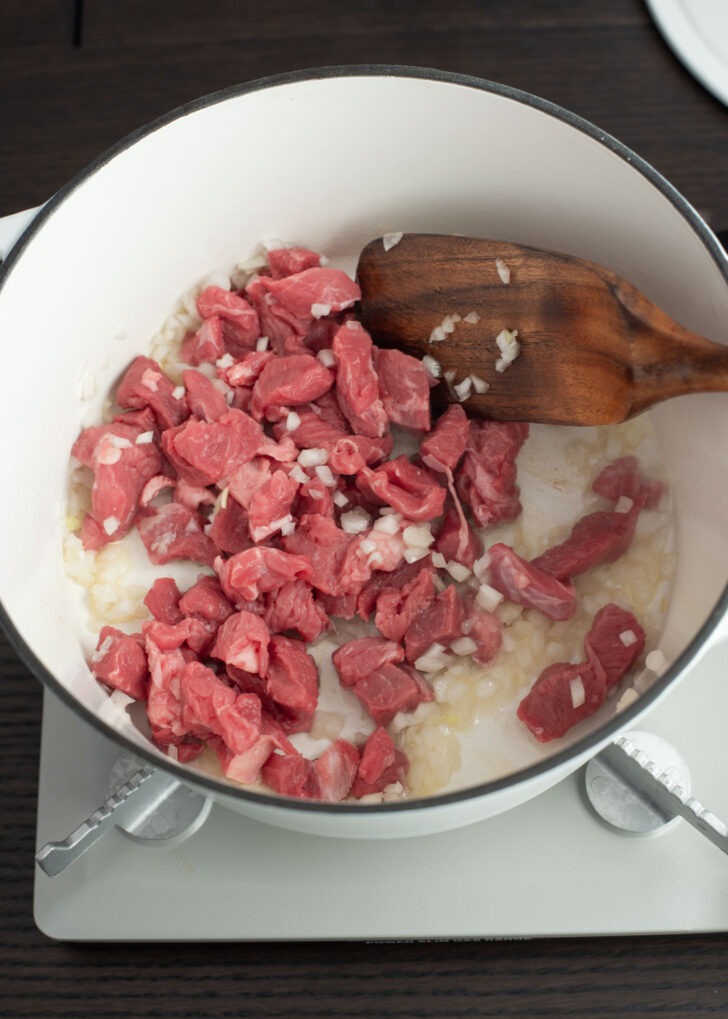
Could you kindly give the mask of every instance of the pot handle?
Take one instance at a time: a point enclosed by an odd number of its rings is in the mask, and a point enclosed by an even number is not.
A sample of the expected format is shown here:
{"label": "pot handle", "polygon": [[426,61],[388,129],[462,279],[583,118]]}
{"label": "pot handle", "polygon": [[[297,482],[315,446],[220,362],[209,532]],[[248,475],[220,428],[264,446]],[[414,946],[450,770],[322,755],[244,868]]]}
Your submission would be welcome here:
{"label": "pot handle", "polygon": [[0,218],[0,263],[4,260],[10,252],[16,242],[41,209],[42,205]]}

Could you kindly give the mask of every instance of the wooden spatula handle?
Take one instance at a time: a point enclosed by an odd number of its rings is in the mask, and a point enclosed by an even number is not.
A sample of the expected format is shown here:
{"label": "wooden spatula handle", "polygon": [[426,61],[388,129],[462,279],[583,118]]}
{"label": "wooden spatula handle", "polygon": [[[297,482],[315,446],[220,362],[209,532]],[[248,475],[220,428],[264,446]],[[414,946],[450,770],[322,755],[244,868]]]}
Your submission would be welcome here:
{"label": "wooden spatula handle", "polygon": [[624,310],[632,361],[633,381],[632,416],[668,398],[699,392],[728,392],[728,346],[711,341],[681,326],[650,302],[642,293],[625,281],[615,277],[614,295]]}

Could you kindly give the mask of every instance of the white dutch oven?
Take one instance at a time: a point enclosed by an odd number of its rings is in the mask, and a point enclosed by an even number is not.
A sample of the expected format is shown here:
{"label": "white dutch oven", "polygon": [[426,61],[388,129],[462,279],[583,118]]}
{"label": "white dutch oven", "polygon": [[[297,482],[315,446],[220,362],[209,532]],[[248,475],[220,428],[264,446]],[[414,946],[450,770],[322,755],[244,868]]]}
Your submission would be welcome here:
{"label": "white dutch oven", "polygon": [[249,792],[206,777],[163,758],[125,718],[114,719],[104,706],[108,700],[89,672],[78,637],[80,621],[63,572],[61,545],[68,452],[89,407],[80,400],[80,383],[90,370],[97,378],[100,396],[145,344],[185,290],[256,249],[260,238],[279,237],[305,242],[351,270],[363,243],[387,231],[404,230],[491,236],[561,250],[607,265],[629,279],[683,325],[728,343],[728,264],[719,244],[699,216],[664,179],[619,143],[571,114],[513,89],[456,75],[410,68],[356,67],[326,69],[257,81],[192,103],[122,141],[53,197],[31,223],[0,269],[0,325],[4,382],[0,442],[5,495],[0,505],[2,621],[20,656],[44,683],[83,718],[115,740],[235,810],[269,823],[321,835],[375,837],[416,835],[461,826],[501,812],[539,793],[571,772],[656,704],[716,638],[728,603],[728,406],[723,395],[685,397],[660,407],[652,414],[670,472],[677,519],[678,562],[673,601],[660,646],[670,662],[665,674],[623,714],[582,723],[574,740],[504,779],[427,800],[370,806],[295,802]]}

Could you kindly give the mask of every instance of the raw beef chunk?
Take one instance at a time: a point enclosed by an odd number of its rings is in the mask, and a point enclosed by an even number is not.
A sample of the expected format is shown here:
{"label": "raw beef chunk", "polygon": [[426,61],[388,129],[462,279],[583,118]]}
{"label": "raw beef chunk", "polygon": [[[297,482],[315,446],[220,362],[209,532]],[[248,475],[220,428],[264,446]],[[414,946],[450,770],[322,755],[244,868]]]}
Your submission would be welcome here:
{"label": "raw beef chunk", "polygon": [[239,294],[216,286],[207,286],[197,297],[197,306],[201,317],[206,320],[214,317],[220,322],[224,348],[230,354],[238,356],[253,348],[261,334],[258,314],[248,301]]}
{"label": "raw beef chunk", "polygon": [[142,645],[136,637],[127,635],[112,626],[103,626],[100,632],[97,646],[91,660],[91,667],[96,678],[113,688],[120,690],[136,700],[146,700],[149,672],[146,655]]}
{"label": "raw beef chunk", "polygon": [[91,510],[83,520],[81,538],[84,548],[98,550],[110,542],[120,540],[132,529],[140,505],[142,494],[147,483],[160,472],[162,461],[158,446],[153,441],[141,441],[151,437],[151,433],[141,432],[140,427],[118,422],[86,429],[74,445],[72,452],[78,460],[93,471],[94,478],[91,493]]}
{"label": "raw beef chunk", "polygon": [[644,648],[644,632],[632,613],[610,603],[598,612],[584,641],[586,661],[576,664],[557,663],[546,668],[535,682],[530,692],[520,703],[517,714],[539,741],[543,742],[562,737],[573,725],[597,711],[605,701],[610,688],[616,685],[633,666]]}
{"label": "raw beef chunk", "polygon": [[173,625],[181,621],[185,614],[180,610],[179,605],[181,594],[175,581],[171,578],[157,578],[154,582],[144,598],[144,603],[155,619]]}
{"label": "raw beef chunk", "polygon": [[362,752],[358,770],[352,793],[356,798],[380,792],[393,783],[404,783],[409,765],[407,755],[395,745],[391,737],[384,728],[379,727],[368,737]]}
{"label": "raw beef chunk", "polygon": [[598,511],[581,518],[574,526],[568,538],[561,544],[551,547],[531,562],[532,566],[560,580],[565,581],[596,566],[616,561],[629,547],[633,539],[640,509],[636,506],[626,512]]}
{"label": "raw beef chunk", "polygon": [[407,666],[388,663],[378,668],[357,682],[353,687],[354,692],[379,726],[386,726],[400,712],[411,712],[421,703],[433,700],[434,696],[431,690],[416,670]]}
{"label": "raw beef chunk", "polygon": [[270,639],[270,659],[265,672],[265,690],[277,708],[275,716],[286,733],[307,732],[312,724],[318,700],[318,672],[313,658],[308,654],[304,642],[277,635]]}
{"label": "raw beef chunk", "polygon": [[432,470],[443,473],[455,470],[467,448],[470,435],[469,421],[461,404],[451,404],[436,422],[434,427],[423,439],[420,445],[420,455],[423,463]]}
{"label": "raw beef chunk", "polygon": [[287,415],[289,407],[307,403],[318,398],[330,389],[334,381],[334,375],[310,354],[303,353],[273,359],[267,362],[253,387],[251,410],[254,417],[259,420],[265,416],[271,422]]}
{"label": "raw beef chunk", "polygon": [[414,579],[400,588],[383,588],[376,601],[375,624],[382,634],[394,641],[402,641],[411,624],[419,615],[427,619],[427,611],[435,600],[436,590],[434,582],[434,571],[430,565],[423,567]]}
{"label": "raw beef chunk", "polygon": [[576,610],[576,596],[573,586],[562,582],[517,555],[512,548],[501,543],[497,543],[489,548],[490,566],[490,585],[508,599],[527,608],[535,608],[553,620],[562,620],[570,618]]}
{"label": "raw beef chunk", "polygon": [[161,428],[166,429],[179,424],[189,416],[189,408],[186,396],[178,394],[175,386],[162,370],[157,362],[145,356],[138,356],[131,363],[120,383],[116,393],[116,401],[120,407],[138,409],[149,407],[153,412]]}
{"label": "raw beef chunk", "polygon": [[391,349],[377,349],[376,354],[376,366],[384,409],[389,420],[405,428],[418,431],[430,431],[430,387],[428,375],[420,360],[397,350]]}
{"label": "raw beef chunk", "polygon": [[167,430],[163,435],[162,443],[165,454],[182,478],[194,485],[212,485],[228,479],[235,467],[248,462],[254,458],[264,438],[261,426],[242,410],[229,409],[216,420],[211,422],[192,418],[179,427]]}
{"label": "raw beef chunk", "polygon": [[402,455],[393,460],[389,460],[374,470],[364,467],[356,478],[357,487],[374,501],[392,507],[410,521],[427,521],[438,517],[443,511],[446,492],[437,479],[431,472],[412,463],[406,456]]}
{"label": "raw beef chunk", "polygon": [[610,688],[620,681],[632,667],[644,649],[645,639],[645,632],[633,614],[614,604],[609,604],[598,612],[585,639],[585,651],[588,659],[596,674],[603,675],[606,688]]}
{"label": "raw beef chunk", "polygon": [[204,533],[202,518],[178,503],[168,503],[158,507],[150,506],[139,511],[137,525],[140,536],[146,548],[150,561],[158,565],[163,565],[178,559],[189,559],[212,567],[217,551],[210,537]]}
{"label": "raw beef chunk", "polygon": [[340,646],[331,656],[343,686],[354,687],[358,682],[385,665],[400,662],[404,659],[404,649],[394,641],[375,636],[354,639]]}
{"label": "raw beef chunk", "polygon": [[463,606],[455,587],[451,585],[438,594],[431,606],[421,610],[407,628],[404,639],[407,661],[415,662],[434,642],[445,645],[462,634],[463,620]]}
{"label": "raw beef chunk", "polygon": [[541,743],[562,737],[573,725],[592,714],[600,707],[604,699],[604,684],[598,680],[591,666],[586,663],[573,664],[559,663],[550,666],[543,671],[528,694],[519,704],[517,715]]}
{"label": "raw beef chunk", "polygon": [[478,526],[483,527],[513,520],[520,512],[521,508],[516,477],[516,457],[528,435],[528,425],[520,423],[471,420],[468,441],[457,479],[457,489],[462,499],[469,507]]}
{"label": "raw beef chunk", "polygon": [[594,492],[616,503],[621,498],[628,498],[643,508],[652,509],[656,507],[662,495],[664,486],[657,479],[646,479],[640,474],[638,459],[634,456],[624,456],[605,467],[595,480],[592,486]]}
{"label": "raw beef chunk", "polygon": [[483,554],[483,543],[481,538],[470,525],[467,520],[463,521],[455,508],[447,510],[436,536],[436,540],[432,547],[434,551],[439,552],[448,562],[456,562],[472,570],[474,563]]}
{"label": "raw beef chunk", "polygon": [[336,395],[341,410],[354,432],[374,438],[384,436],[389,420],[379,395],[379,380],[373,364],[373,344],[368,334],[357,321],[344,323],[335,335],[332,346],[337,368],[336,385]]}

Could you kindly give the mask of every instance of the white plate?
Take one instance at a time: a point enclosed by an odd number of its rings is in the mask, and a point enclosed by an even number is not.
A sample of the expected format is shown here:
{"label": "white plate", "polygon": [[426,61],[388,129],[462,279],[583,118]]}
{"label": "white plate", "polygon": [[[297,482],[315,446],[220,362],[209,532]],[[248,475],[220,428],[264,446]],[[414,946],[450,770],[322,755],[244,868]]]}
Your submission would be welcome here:
{"label": "white plate", "polygon": [[728,105],[728,0],[646,0],[647,5],[658,27],[669,45],[691,73],[724,104]]}

